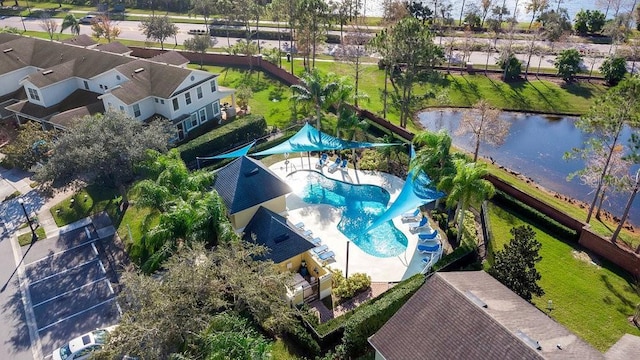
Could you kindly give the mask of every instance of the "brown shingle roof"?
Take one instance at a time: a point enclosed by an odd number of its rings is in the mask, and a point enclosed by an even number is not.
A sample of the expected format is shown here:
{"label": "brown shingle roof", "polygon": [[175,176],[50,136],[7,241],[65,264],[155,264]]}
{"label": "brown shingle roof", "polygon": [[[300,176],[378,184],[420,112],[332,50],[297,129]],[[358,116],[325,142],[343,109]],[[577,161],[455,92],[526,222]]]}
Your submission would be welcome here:
{"label": "brown shingle roof", "polygon": [[[514,293],[483,271],[438,273],[431,277],[401,309],[370,339],[370,343],[388,360],[399,359],[550,359],[603,359],[603,355],[575,335]],[[542,350],[536,350],[518,336],[519,331],[540,344]],[[487,308],[482,308],[474,303],[468,292],[486,304]]]}
{"label": "brown shingle roof", "polygon": [[84,47],[89,47],[93,46],[97,44],[97,42],[93,40],[90,36],[85,34],[81,34],[72,38],[66,39],[61,41],[62,43]]}
{"label": "brown shingle roof", "polygon": [[155,56],[149,59],[151,61],[173,65],[180,66],[184,66],[189,63],[188,59],[179,53],[175,51],[168,51],[161,54]]}

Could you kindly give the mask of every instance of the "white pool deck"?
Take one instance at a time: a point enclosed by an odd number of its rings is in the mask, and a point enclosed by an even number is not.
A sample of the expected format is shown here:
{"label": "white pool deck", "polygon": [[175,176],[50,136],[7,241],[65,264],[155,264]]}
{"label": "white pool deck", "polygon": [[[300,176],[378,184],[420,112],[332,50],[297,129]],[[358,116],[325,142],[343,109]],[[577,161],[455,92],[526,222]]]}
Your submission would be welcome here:
{"label": "white pool deck", "polygon": [[[330,205],[318,204],[308,204],[302,201],[296,193],[304,184],[287,181],[287,174],[301,169],[320,171],[327,177],[355,184],[369,184],[381,186],[390,193],[390,205],[395,201],[404,184],[404,180],[383,172],[355,170],[350,168],[329,173],[327,165],[320,170],[314,168],[319,158],[311,156],[309,160],[305,157],[293,156],[286,165],[284,160],[271,166],[270,170],[286,181],[294,191],[288,195],[286,200],[289,220],[292,224],[304,223],[304,229],[313,231],[313,237],[320,237],[323,244],[328,245],[329,249],[335,253],[335,262],[328,264],[332,268],[339,269],[345,273],[348,238],[339,231],[337,226],[341,218],[341,210]],[[349,274],[360,273],[367,273],[371,278],[372,282],[398,282],[420,272],[424,267],[422,260],[425,256],[416,251],[418,236],[409,232],[409,225],[402,222],[400,217],[393,219],[394,226],[404,233],[408,240],[408,245],[406,250],[398,256],[386,258],[380,258],[367,254],[351,241],[349,248]]]}

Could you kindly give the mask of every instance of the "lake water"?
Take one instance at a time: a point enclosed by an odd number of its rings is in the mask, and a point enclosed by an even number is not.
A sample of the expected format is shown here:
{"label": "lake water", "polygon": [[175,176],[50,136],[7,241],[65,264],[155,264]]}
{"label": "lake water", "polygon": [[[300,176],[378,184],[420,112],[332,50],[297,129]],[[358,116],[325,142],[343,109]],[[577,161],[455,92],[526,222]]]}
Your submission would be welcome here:
{"label": "lake water", "polygon": [[[582,9],[589,10],[599,10],[605,13],[605,7],[596,5],[596,0],[577,1],[579,0],[561,0],[561,7],[567,8],[570,20],[573,20],[575,14]],[[504,3],[513,16],[514,9],[517,2],[517,17],[519,21],[531,21],[531,14],[526,14],[526,4],[529,0],[506,0]],[[383,0],[362,0],[365,11],[365,16],[382,16],[383,10]],[[444,1],[440,0],[438,3],[452,4],[451,16],[457,21],[460,16],[460,12],[462,1]],[[481,5],[479,0],[467,0],[465,3],[465,10],[471,4]],[[555,10],[558,4],[557,0],[551,0],[549,8]],[[493,0],[494,4],[502,7],[503,1],[499,0]],[[422,1],[433,8],[433,1]],[[633,1],[629,1],[625,8],[629,8],[633,5]],[[613,17],[613,10],[610,9],[608,17]]]}
{"label": "lake water", "polygon": [[[569,174],[583,168],[585,164],[580,160],[563,160],[564,153],[574,148],[582,148],[588,137],[574,126],[576,118],[568,117],[553,117],[541,115],[504,112],[502,116],[512,122],[510,132],[503,145],[495,147],[489,144],[481,144],[479,156],[493,159],[497,163],[526,176],[548,189],[591,204],[592,198],[592,189],[582,183],[575,177],[570,183],[566,179]],[[470,141],[470,135],[458,136],[454,134],[458,127],[463,111],[451,110],[433,110],[419,113],[418,117],[421,124],[428,130],[435,131],[445,128],[452,136],[454,145],[472,153],[473,147]],[[605,201],[604,207],[616,216],[621,216],[628,198],[628,194],[616,194]],[[629,222],[640,226],[640,200],[636,199],[629,214]],[[621,144],[626,144],[631,132],[627,129],[622,137]]]}

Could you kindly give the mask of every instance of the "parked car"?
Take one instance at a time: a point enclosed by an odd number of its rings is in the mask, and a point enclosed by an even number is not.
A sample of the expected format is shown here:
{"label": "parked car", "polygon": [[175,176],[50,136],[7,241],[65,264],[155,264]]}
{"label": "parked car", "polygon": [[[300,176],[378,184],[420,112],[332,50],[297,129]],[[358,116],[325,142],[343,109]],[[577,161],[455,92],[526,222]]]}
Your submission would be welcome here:
{"label": "parked car", "polygon": [[96,16],[94,15],[87,15],[85,16],[79,20],[79,23],[82,24],[92,24],[92,22],[96,20]]}
{"label": "parked car", "polygon": [[53,360],[79,360],[88,359],[91,355],[91,353],[102,348],[106,341],[109,331],[108,329],[97,329],[74,339],[63,346],[53,351]]}

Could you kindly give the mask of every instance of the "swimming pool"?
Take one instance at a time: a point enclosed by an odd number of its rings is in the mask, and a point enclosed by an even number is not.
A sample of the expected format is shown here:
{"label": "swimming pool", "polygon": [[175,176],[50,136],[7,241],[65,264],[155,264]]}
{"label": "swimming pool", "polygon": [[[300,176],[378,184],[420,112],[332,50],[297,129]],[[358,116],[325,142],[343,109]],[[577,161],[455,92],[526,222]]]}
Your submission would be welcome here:
{"label": "swimming pool", "polygon": [[390,197],[389,193],[383,188],[373,185],[352,184],[328,178],[318,172],[305,170],[301,170],[287,175],[287,180],[306,184],[296,193],[305,203],[314,204],[326,204],[342,209],[342,216],[338,226],[338,230],[365,252],[375,257],[393,257],[402,253],[406,250],[408,243],[406,236],[389,221],[365,234],[362,233],[380,215],[386,210]]}

